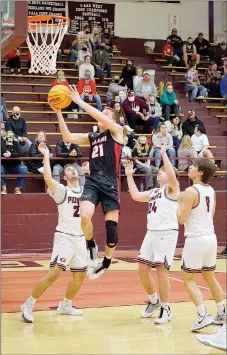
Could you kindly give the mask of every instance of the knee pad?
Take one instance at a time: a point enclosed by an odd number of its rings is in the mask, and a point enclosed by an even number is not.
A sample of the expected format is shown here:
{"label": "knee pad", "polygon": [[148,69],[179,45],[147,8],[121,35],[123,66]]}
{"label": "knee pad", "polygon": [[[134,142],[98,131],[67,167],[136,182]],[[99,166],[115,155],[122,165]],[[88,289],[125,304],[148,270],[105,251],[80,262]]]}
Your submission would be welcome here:
{"label": "knee pad", "polygon": [[117,228],[118,223],[114,221],[108,220],[106,222],[106,234],[107,238],[106,239],[106,243],[109,248],[113,248],[117,245],[118,241],[118,237]]}

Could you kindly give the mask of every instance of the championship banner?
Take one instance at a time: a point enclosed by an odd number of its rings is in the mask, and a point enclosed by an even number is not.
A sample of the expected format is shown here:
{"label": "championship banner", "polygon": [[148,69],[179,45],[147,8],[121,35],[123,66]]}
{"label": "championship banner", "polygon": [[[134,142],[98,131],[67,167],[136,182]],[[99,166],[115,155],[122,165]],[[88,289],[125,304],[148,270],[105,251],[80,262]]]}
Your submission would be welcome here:
{"label": "championship banner", "polygon": [[76,34],[83,30],[84,25],[89,25],[91,29],[98,28],[103,32],[104,29],[108,28],[111,34],[114,34],[114,26],[115,8],[115,4],[107,4],[87,2],[78,2],[68,1],[68,16],[70,19],[70,23],[68,33],[72,34]]}
{"label": "championship banner", "polygon": [[28,16],[47,15],[63,16],[65,17],[66,16],[66,12],[65,9],[66,5],[65,1],[29,1],[28,4]]}

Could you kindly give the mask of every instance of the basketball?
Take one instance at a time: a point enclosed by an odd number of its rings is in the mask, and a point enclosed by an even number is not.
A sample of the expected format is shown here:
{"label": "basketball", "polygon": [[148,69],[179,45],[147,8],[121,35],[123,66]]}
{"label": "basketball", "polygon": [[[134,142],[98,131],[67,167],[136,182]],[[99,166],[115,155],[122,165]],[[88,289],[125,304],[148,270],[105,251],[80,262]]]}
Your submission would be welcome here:
{"label": "basketball", "polygon": [[70,91],[68,87],[64,85],[57,85],[52,88],[51,89],[48,94],[48,102],[56,108],[61,109],[63,109],[69,106],[72,100],[68,95],[70,95]]}

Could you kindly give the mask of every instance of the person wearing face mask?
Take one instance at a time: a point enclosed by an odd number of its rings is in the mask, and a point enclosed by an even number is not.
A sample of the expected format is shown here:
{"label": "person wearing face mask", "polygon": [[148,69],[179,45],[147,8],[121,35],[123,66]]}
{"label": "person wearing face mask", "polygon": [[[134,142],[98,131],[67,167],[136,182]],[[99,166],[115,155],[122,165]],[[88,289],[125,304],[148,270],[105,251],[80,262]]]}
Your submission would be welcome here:
{"label": "person wearing face mask", "polygon": [[[91,74],[89,70],[86,70],[85,72],[84,79],[81,79],[78,81],[77,88],[78,91],[82,100],[88,103],[95,102],[96,104],[97,109],[100,111],[102,111],[102,105],[100,97],[97,93],[95,81],[91,79]],[[79,107],[79,111],[82,112],[83,112],[82,108]]]}
{"label": "person wearing face mask", "polygon": [[198,119],[194,110],[189,110],[188,112],[188,116],[186,120],[184,121],[182,125],[183,135],[188,135],[191,137],[194,133],[194,132],[196,125],[203,126],[206,133],[206,130],[202,121]]}
{"label": "person wearing face mask", "polygon": [[[47,144],[47,140],[46,133],[43,131],[39,131],[37,134],[37,135],[34,142],[31,146],[29,152],[29,156],[32,157],[42,157],[42,155],[39,150],[38,148],[40,143],[45,143],[50,153],[50,158],[54,157],[53,156],[52,150],[50,145]],[[43,166],[43,160],[41,159],[39,160],[28,160],[28,170],[33,173],[38,174],[38,173],[43,174],[44,171]],[[52,163],[51,161],[51,165],[53,165]]]}
{"label": "person wearing face mask", "polygon": [[21,146],[22,152],[24,153],[28,151],[31,145],[31,141],[26,137],[27,135],[27,125],[25,119],[21,116],[20,109],[18,106],[14,106],[12,111],[12,115],[7,119],[6,124],[6,131],[12,131],[19,142]]}
{"label": "person wearing face mask", "polygon": [[176,116],[180,115],[179,114],[179,103],[176,97],[176,95],[173,89],[172,83],[168,82],[165,87],[162,95],[160,99],[160,101],[162,108],[163,112],[163,116],[165,120],[170,120],[171,114],[173,114]]}
{"label": "person wearing face mask", "polygon": [[213,52],[209,42],[203,37],[203,33],[200,32],[198,35],[198,36],[193,42],[196,47],[197,51],[198,54],[202,56],[208,56],[212,58],[213,56]]}
{"label": "person wearing face mask", "polygon": [[196,97],[205,97],[207,90],[204,86],[200,84],[200,82],[198,72],[196,69],[196,64],[193,62],[188,65],[188,70],[186,74],[185,73],[186,83],[185,88],[190,92],[190,96],[189,101],[191,102],[196,101]]}
{"label": "person wearing face mask", "polygon": [[17,47],[17,48],[9,52],[8,56],[8,60],[6,66],[10,68],[11,74],[13,74],[15,73],[15,69],[17,70],[17,74],[21,75],[21,62],[20,58],[21,54],[21,49]]}
{"label": "person wearing face mask", "polygon": [[117,95],[118,97],[119,95],[119,93],[122,92],[125,94],[120,97],[120,103],[123,103],[124,99],[123,97],[127,97],[126,96],[127,87],[120,84],[120,80],[119,76],[115,75],[113,78],[112,84],[111,82],[109,85],[107,95],[107,103],[111,105]]}
{"label": "person wearing face mask", "polygon": [[120,76],[121,84],[121,85],[125,86],[125,85],[131,90],[133,90],[133,78],[136,74],[136,69],[133,64],[133,61],[131,60],[127,60],[126,65],[122,70],[121,77]]}
{"label": "person wearing face mask", "polygon": [[223,41],[216,47],[215,62],[220,66],[224,65],[223,64],[223,60],[227,59],[227,48],[226,43],[227,42]]}
{"label": "person wearing face mask", "polygon": [[85,61],[85,57],[87,56],[90,56],[91,58],[91,51],[90,51],[88,46],[84,44],[80,50],[78,52],[78,57],[76,63],[76,64],[79,68],[81,64],[82,65]]}
{"label": "person wearing face mask", "polygon": [[65,74],[63,70],[59,70],[58,72],[57,70],[57,74],[56,79],[54,79],[51,86],[53,87],[57,85],[62,85],[69,86],[69,84],[66,78],[65,79]]}
{"label": "person wearing face mask", "polygon": [[198,54],[197,53],[196,47],[193,43],[193,41],[192,37],[188,37],[186,44],[183,45],[183,59],[185,63],[186,67],[187,66],[189,61],[192,62],[196,61],[196,64],[199,64],[200,60],[200,55]]}
{"label": "person wearing face mask", "polygon": [[[8,131],[6,134],[5,125],[3,121],[1,124],[1,155],[4,160],[2,158],[1,165],[1,175],[10,174],[16,174],[27,175],[28,171],[27,167],[19,160],[7,160],[7,158],[13,158],[13,157],[17,158],[24,154],[23,153],[19,141],[15,137],[12,131]],[[16,180],[16,187],[13,194],[21,194],[21,189],[24,185],[25,177],[18,177]],[[2,177],[1,180],[1,194],[6,195],[7,193],[6,178]]]}
{"label": "person wearing face mask", "polygon": [[162,110],[161,106],[158,102],[155,96],[151,95],[147,101],[148,107],[149,105],[150,115],[150,119],[151,123],[152,131],[157,129],[158,123],[159,125],[160,120],[164,120],[162,118]]}
{"label": "person wearing face mask", "polygon": [[136,86],[142,81],[143,77],[143,69],[139,66],[137,66],[136,69],[136,74],[133,78],[133,90],[135,90]]}
{"label": "person wearing face mask", "polygon": [[207,71],[206,69],[205,78],[205,87],[207,88],[208,92],[208,97],[219,98],[221,97],[220,92],[220,87],[219,83],[221,78],[221,76],[220,72],[217,71],[217,64],[213,61],[212,60],[209,64]]}
{"label": "person wearing face mask", "polygon": [[156,86],[150,77],[150,73],[146,71],[143,74],[143,79],[137,85],[135,90],[136,96],[137,96],[144,99],[145,101],[149,98],[148,97],[152,95],[156,97],[157,95],[157,90]]}
{"label": "person wearing face mask", "polygon": [[215,163],[214,158],[210,150],[209,149],[209,141],[205,130],[203,126],[197,125],[195,127],[194,133],[191,138],[192,142],[192,146],[195,151],[198,155],[198,157],[205,158],[212,160]]}
{"label": "person wearing face mask", "polygon": [[92,51],[96,51],[99,47],[101,43],[101,33],[99,29],[97,28],[93,28],[90,38],[91,45],[92,47]]}
{"label": "person wearing face mask", "polygon": [[175,65],[174,50],[172,44],[171,39],[167,39],[166,44],[163,48],[162,54],[163,52],[163,58],[166,59],[168,65],[170,66]]}
{"label": "person wearing face mask", "polygon": [[173,48],[173,54],[177,56],[177,57],[179,61],[182,56],[182,50],[183,42],[180,36],[178,36],[178,33],[176,28],[173,28],[170,36],[167,37],[167,40],[170,40]]}
{"label": "person wearing face mask", "polygon": [[104,71],[106,71],[108,79],[109,78],[111,77],[111,65],[108,53],[105,50],[105,43],[101,43],[100,48],[92,53],[92,64],[94,65],[96,74],[96,77],[100,77],[102,80],[104,76]]}
{"label": "person wearing face mask", "polygon": [[111,48],[113,45],[113,35],[111,34],[110,33],[109,29],[105,28],[107,29],[104,29],[104,33],[101,34],[101,42],[107,44],[108,42]]}
{"label": "person wearing face mask", "polygon": [[77,49],[78,51],[82,49],[84,47],[82,46],[88,47],[90,53],[92,53],[91,38],[91,31],[89,25],[85,25],[82,31],[78,32],[77,37],[78,44],[77,45]]}
{"label": "person wearing face mask", "polygon": [[165,121],[165,124],[167,129],[167,133],[171,134],[171,135],[173,139],[173,146],[176,151],[178,151],[183,134],[181,121],[180,117],[174,117],[169,120],[170,121]]}
{"label": "person wearing face mask", "polygon": [[83,65],[82,63],[79,67],[79,79],[83,79],[85,77],[85,73],[86,71],[90,71],[91,79],[93,80],[95,76],[95,72],[94,67],[91,63],[91,57],[88,55],[86,55],[84,59]]}

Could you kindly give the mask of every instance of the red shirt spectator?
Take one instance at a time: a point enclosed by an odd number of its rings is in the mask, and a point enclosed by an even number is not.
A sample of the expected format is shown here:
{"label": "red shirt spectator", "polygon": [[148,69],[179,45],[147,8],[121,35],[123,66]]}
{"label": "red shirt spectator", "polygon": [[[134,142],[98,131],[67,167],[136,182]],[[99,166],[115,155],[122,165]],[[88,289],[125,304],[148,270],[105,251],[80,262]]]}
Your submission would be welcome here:
{"label": "red shirt spectator", "polygon": [[57,85],[62,85],[69,86],[69,83],[67,81],[65,77],[64,71],[60,70],[57,73],[57,77],[54,81],[53,79],[52,86],[53,87]]}
{"label": "red shirt spectator", "polygon": [[21,49],[20,48],[16,48],[16,49],[9,52],[8,56],[8,60],[12,59],[12,58],[20,56],[21,52]]}
{"label": "red shirt spectator", "polygon": [[171,44],[166,44],[163,48],[163,56],[173,56],[173,48]]}
{"label": "red shirt spectator", "polygon": [[78,82],[77,88],[80,95],[83,94],[89,94],[96,95],[96,83],[92,80],[80,79]]}

